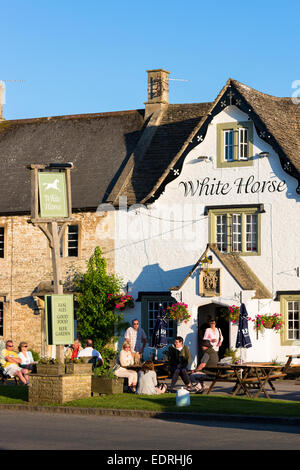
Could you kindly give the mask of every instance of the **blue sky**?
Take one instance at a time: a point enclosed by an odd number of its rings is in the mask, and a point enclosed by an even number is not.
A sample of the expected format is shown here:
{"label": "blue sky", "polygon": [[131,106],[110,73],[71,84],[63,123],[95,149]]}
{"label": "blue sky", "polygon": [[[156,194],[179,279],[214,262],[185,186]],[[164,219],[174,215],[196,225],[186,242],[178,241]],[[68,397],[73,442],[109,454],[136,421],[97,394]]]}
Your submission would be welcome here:
{"label": "blue sky", "polygon": [[5,80],[6,90],[6,102],[3,115],[7,119],[18,119],[69,114],[91,113],[143,108],[146,100],[146,69],[163,68],[171,72],[170,78],[184,79],[188,82],[170,81],[170,102],[175,103],[212,101],[230,76],[266,93],[278,96],[292,96],[292,82],[300,79],[300,2],[295,0],[282,2],[252,0],[248,2],[232,1],[170,0],[115,0],[110,2],[102,0],[15,0],[1,4],[1,20],[0,80]]}

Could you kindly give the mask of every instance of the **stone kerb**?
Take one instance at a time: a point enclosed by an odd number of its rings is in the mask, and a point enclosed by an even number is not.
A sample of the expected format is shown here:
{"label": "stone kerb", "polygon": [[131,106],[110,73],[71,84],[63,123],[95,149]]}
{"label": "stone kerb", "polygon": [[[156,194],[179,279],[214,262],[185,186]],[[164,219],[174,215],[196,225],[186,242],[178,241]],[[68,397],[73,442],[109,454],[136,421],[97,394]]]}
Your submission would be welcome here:
{"label": "stone kerb", "polygon": [[47,375],[31,374],[29,380],[29,402],[32,404],[61,404],[78,399],[91,397],[91,374],[82,375],[70,374],[51,376]]}

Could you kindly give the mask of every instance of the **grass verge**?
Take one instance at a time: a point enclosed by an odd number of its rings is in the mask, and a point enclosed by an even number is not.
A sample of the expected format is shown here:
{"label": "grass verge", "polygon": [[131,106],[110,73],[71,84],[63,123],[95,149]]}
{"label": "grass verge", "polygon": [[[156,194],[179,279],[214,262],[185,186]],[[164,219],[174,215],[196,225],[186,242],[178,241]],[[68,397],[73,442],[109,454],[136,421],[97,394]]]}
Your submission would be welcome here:
{"label": "grass verge", "polygon": [[[118,395],[113,395],[97,396],[70,402],[63,405],[69,407],[94,408],[121,409],[126,410],[142,410],[162,412],[175,412],[228,414],[266,416],[300,417],[300,402],[296,401],[278,400],[261,398],[255,399],[251,399],[243,397],[191,395],[191,405],[187,407],[176,407],[176,398],[175,394],[167,394],[159,396],[147,396],[128,394],[122,394]],[[0,404],[28,404],[28,391],[26,387],[18,386],[0,386]]]}

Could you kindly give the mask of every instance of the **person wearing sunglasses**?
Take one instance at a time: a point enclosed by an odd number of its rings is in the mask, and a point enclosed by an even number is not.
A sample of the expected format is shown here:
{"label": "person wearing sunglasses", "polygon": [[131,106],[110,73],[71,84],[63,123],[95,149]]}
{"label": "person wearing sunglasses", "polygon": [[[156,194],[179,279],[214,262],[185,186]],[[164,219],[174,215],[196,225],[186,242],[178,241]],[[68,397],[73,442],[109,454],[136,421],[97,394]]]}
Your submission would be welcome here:
{"label": "person wearing sunglasses", "polygon": [[20,381],[25,385],[29,385],[28,369],[24,369],[20,367],[21,363],[21,360],[13,349],[14,345],[12,340],[7,340],[5,349],[2,352],[2,357],[5,359],[2,366],[6,374],[12,377],[19,377]]}
{"label": "person wearing sunglasses", "polygon": [[128,380],[129,390],[134,393],[136,392],[137,380],[138,379],[137,372],[134,370],[130,369],[130,367],[134,366],[134,354],[131,350],[130,342],[125,341],[122,346],[122,350],[121,351],[117,362],[113,369],[114,373],[117,377],[127,378]]}
{"label": "person wearing sunglasses", "polygon": [[26,342],[20,342],[18,349],[19,351],[18,356],[21,360],[20,368],[31,370],[33,369],[34,361],[31,351],[28,350],[28,343]]}
{"label": "person wearing sunglasses", "polygon": [[137,364],[141,361],[147,341],[147,337],[145,332],[142,327],[140,327],[138,318],[132,321],[132,326],[125,331],[124,340],[130,343],[131,350],[134,354],[134,359]]}

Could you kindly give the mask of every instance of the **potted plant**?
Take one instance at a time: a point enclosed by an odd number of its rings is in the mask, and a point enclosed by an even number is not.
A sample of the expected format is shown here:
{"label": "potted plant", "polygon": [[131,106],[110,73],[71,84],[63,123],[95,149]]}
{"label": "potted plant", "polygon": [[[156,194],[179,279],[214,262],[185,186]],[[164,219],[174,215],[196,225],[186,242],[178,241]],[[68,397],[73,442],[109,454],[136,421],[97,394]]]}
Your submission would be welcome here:
{"label": "potted plant", "polygon": [[92,363],[86,363],[83,357],[78,359],[74,358],[72,359],[67,359],[65,360],[66,366],[66,374],[87,375],[92,374]]}
{"label": "potted plant", "polygon": [[258,331],[262,331],[262,328],[275,330],[275,332],[279,332],[283,326],[282,316],[280,314],[274,313],[276,314],[269,314],[257,315],[254,320],[255,324],[254,328]]}
{"label": "potted plant", "polygon": [[117,293],[119,294],[108,294],[108,298],[109,302],[113,305],[113,307],[121,311],[122,311],[127,307],[133,308],[134,307],[134,303],[133,298],[131,295],[127,294],[121,294]]}
{"label": "potted plant", "polygon": [[231,321],[234,324],[238,322],[239,321],[240,311],[240,307],[239,307],[235,305],[232,305],[228,307],[222,309],[222,317],[226,319],[227,321]]}
{"label": "potted plant", "polygon": [[233,349],[229,348],[226,348],[224,354],[224,358],[229,358],[231,359],[231,363],[237,363],[239,359],[237,355],[237,351]]}
{"label": "potted plant", "polygon": [[177,302],[177,303],[171,305],[171,306],[167,307],[166,312],[167,318],[174,320],[178,322],[183,322],[187,323],[191,316],[189,313],[188,309],[188,305],[182,302]]}
{"label": "potted plant", "polygon": [[64,375],[65,373],[65,364],[62,363],[55,359],[45,357],[40,359],[39,363],[37,365],[37,374],[42,375],[47,375],[51,376],[56,375]]}
{"label": "potted plant", "polygon": [[92,393],[107,394],[114,394],[123,393],[124,387],[124,379],[118,377],[114,375],[113,368],[116,362],[117,352],[109,347],[105,347],[101,352],[104,362],[104,364],[100,367],[95,368],[92,377],[92,387],[91,389]]}
{"label": "potted plant", "polygon": [[92,382],[91,389],[92,393],[107,394],[116,394],[123,393],[124,383],[124,379],[118,377],[114,375],[112,369],[108,369],[104,371],[100,368],[96,368],[92,377]]}

